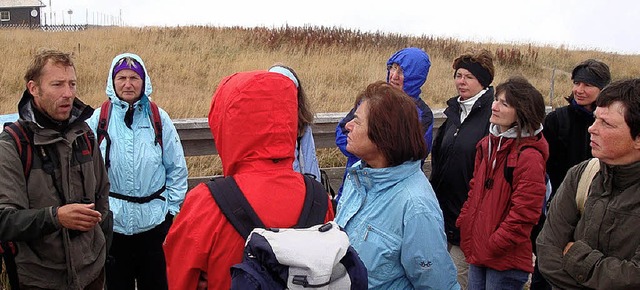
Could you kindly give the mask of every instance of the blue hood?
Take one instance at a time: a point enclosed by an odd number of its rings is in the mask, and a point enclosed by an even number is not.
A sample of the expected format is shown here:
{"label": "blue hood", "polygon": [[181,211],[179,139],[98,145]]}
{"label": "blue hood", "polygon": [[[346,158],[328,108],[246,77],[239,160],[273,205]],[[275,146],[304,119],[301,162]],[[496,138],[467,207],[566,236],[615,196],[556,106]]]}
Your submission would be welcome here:
{"label": "blue hood", "polygon": [[[400,50],[391,56],[387,62],[387,66],[397,63],[402,69],[404,78],[403,91],[416,100],[419,98],[421,93],[421,87],[426,81],[431,64],[428,54],[419,48],[414,47],[411,47]],[[387,69],[387,83],[389,80],[389,72]]]}

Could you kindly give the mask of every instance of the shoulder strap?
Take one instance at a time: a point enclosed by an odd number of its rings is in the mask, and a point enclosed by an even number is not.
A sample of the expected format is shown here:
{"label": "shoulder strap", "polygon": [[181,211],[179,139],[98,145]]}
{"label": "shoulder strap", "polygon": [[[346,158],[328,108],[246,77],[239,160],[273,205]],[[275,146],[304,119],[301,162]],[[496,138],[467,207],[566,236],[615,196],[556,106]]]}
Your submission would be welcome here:
{"label": "shoulder strap", "polygon": [[[206,184],[220,209],[227,219],[241,236],[246,239],[254,228],[265,228],[265,226],[259,218],[238,186],[232,176],[214,178]],[[323,223],[328,207],[328,197],[321,184],[309,176],[303,175],[306,187],[305,198],[302,210],[297,222],[294,228],[303,228]]]}
{"label": "shoulder strap", "polygon": [[109,121],[112,104],[109,99],[108,101],[103,102],[101,106],[101,111],[99,117],[98,126],[96,131],[97,135],[97,143],[99,147],[103,139],[106,139],[106,147],[104,159],[105,163],[105,167],[108,171],[110,167],[110,149],[111,141],[108,132]]}
{"label": "shoulder strap", "polygon": [[[109,120],[112,103],[109,100],[102,102],[97,129],[97,136],[98,144],[102,144],[101,143],[104,138],[108,138],[108,134],[107,130],[109,125]],[[108,143],[111,140],[107,140]]]}
{"label": "shoulder strap", "polygon": [[241,236],[246,239],[250,233],[255,228],[264,228],[264,225],[255,212],[244,195],[240,190],[232,176],[214,178],[210,181],[207,184],[212,195],[218,206],[227,219]]}
{"label": "shoulder strap", "polygon": [[33,133],[22,125],[19,121],[12,122],[14,123],[5,124],[5,129],[13,139],[16,144],[16,147],[22,163],[25,179],[28,179],[32,164],[33,158],[33,150],[31,140],[33,137]]}
{"label": "shoulder strap", "polygon": [[306,189],[305,199],[302,210],[295,228],[305,228],[324,223],[325,218],[328,207],[328,196],[321,183],[307,175],[303,175],[305,183]]}
{"label": "shoulder strap", "polygon": [[[504,175],[505,178],[511,187],[513,187],[513,175],[514,167],[510,166],[508,166],[509,162],[508,157],[507,158],[507,162],[505,162]],[[519,150],[517,154],[517,158],[516,159],[515,164],[517,164],[517,161],[521,153],[525,150],[529,148],[531,148],[535,150],[539,150],[533,146],[522,146]],[[546,172],[545,175],[545,182],[547,181],[546,178]]]}
{"label": "shoulder strap", "polygon": [[155,135],[155,144],[159,144],[162,150],[163,149],[162,132],[162,124],[158,106],[155,102],[150,101],[151,117],[150,115],[152,125],[154,129]]}
{"label": "shoulder strap", "polygon": [[591,158],[587,164],[579,180],[577,189],[576,194],[576,203],[577,207],[581,214],[584,212],[584,208],[585,204],[589,191],[590,186],[595,176],[600,169],[599,158]]}
{"label": "shoulder strap", "polygon": [[[510,166],[509,165],[509,156],[513,153],[509,153],[505,162],[504,173],[505,180],[509,183],[510,187],[514,188],[513,187],[513,175],[514,167]],[[517,153],[516,163],[517,165],[517,160],[519,157],[522,151],[523,151],[530,146],[522,146]]]}

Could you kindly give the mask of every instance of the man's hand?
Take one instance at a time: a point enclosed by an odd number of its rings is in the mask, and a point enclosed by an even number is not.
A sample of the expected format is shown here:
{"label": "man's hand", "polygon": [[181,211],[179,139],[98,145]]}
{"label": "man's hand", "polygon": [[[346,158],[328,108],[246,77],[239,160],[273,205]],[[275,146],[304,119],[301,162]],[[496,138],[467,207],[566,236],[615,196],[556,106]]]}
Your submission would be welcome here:
{"label": "man's hand", "polygon": [[59,207],[57,211],[59,221],[62,226],[71,230],[88,231],[101,221],[101,213],[95,210],[95,203],[87,204],[73,203],[75,204],[69,204]]}
{"label": "man's hand", "polygon": [[566,255],[566,254],[572,246],[575,243],[573,242],[569,242],[565,247],[563,251],[563,256]]}

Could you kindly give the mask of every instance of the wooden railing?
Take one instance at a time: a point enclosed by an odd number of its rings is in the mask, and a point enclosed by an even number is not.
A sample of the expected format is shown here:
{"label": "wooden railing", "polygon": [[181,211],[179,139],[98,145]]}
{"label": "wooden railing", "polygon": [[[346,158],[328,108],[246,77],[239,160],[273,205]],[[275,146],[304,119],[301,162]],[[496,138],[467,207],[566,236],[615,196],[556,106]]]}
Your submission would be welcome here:
{"label": "wooden railing", "polygon": [[[185,154],[185,156],[201,156],[218,154],[206,118],[193,118],[191,119],[174,119],[173,122],[176,127],[182,143]],[[338,123],[347,113],[343,112],[340,113],[317,113],[312,127],[315,144],[317,149],[322,148],[335,148],[335,129]],[[337,190],[342,182],[342,178],[345,168],[343,167],[333,167],[331,168],[321,168],[327,172],[333,188]],[[435,120],[434,127],[434,137],[437,129],[445,120],[443,112],[444,109],[437,109],[433,111]],[[199,183],[209,180],[212,176],[189,176],[189,188],[192,188]],[[424,168],[426,173],[430,172],[430,162],[426,162]]]}

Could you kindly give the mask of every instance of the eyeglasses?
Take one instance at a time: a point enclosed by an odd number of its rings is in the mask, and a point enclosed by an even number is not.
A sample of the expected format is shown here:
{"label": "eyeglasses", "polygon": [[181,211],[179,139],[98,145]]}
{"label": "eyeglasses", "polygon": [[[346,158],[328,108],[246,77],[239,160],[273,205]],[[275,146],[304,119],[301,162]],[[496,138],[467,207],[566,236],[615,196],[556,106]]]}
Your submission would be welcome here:
{"label": "eyeglasses", "polygon": [[403,71],[400,65],[393,63],[392,65],[388,65],[387,68],[387,69],[389,72],[390,73],[401,75],[403,75]]}

